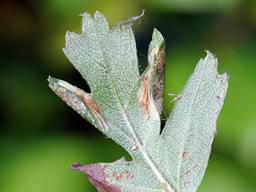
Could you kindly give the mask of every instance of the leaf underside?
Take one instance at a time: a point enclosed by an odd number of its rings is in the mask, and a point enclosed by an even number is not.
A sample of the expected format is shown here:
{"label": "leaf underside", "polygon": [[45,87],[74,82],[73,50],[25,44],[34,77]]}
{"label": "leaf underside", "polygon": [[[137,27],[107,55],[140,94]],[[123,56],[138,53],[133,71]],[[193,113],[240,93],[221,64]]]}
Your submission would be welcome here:
{"label": "leaf underside", "polygon": [[162,133],[160,133],[164,83],[164,70],[165,48],[164,39],[159,31],[154,29],[148,53],[148,66],[142,75],[139,74],[136,44],[131,24],[141,16],[133,17],[110,28],[105,18],[99,11],[93,17],[87,13],[83,13],[82,34],[67,32],[64,53],[90,86],[91,94],[86,92],[62,80],[49,77],[49,87],[71,107],[103,133],[127,150],[132,157],[132,162],[121,159],[111,163],[99,163],[83,166],[75,163],[72,167],[88,175],[90,182],[101,192],[195,192],[200,184],[206,168],[216,130],[216,121],[222,107],[228,84],[226,74],[217,74],[217,60],[208,50],[206,57],[200,60],[176,102],[173,110],[164,127]]}

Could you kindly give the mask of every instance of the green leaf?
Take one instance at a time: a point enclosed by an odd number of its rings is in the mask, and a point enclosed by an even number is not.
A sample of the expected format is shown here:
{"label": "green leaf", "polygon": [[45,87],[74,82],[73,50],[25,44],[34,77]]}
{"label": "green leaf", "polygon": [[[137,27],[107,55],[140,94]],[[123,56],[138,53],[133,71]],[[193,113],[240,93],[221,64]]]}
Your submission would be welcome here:
{"label": "green leaf", "polygon": [[97,11],[93,17],[86,13],[83,14],[83,26],[81,35],[68,32],[66,36],[66,46],[64,50],[65,55],[80,73],[90,86],[91,93],[86,93],[82,90],[64,81],[49,77],[50,86],[65,102],[96,127],[104,134],[126,149],[132,157],[132,162],[121,159],[112,163],[100,163],[83,166],[75,163],[72,167],[87,174],[91,182],[99,191],[118,192],[193,192],[197,190],[205,171],[216,129],[216,120],[222,107],[227,88],[227,74],[219,75],[217,71],[217,60],[209,51],[205,58],[200,60],[196,68],[176,102],[174,109],[166,123],[163,132],[160,132],[161,122],[160,117],[162,108],[164,81],[164,68],[165,48],[164,39],[159,31],[154,30],[148,53],[148,66],[143,75],[139,75],[136,45],[131,25],[142,16],[133,17],[116,25],[110,29],[104,16]]}

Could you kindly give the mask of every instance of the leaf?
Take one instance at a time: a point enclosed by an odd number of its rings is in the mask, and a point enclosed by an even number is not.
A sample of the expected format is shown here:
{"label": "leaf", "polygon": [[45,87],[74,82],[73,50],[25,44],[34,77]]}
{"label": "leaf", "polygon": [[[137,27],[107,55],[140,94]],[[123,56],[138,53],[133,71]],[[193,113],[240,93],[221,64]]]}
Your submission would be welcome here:
{"label": "leaf", "polygon": [[52,90],[58,95],[70,106],[107,136],[127,150],[132,157],[132,162],[121,159],[112,163],[98,163],[84,166],[74,163],[73,168],[87,174],[90,181],[100,192],[195,192],[200,184],[206,168],[213,140],[216,130],[216,121],[222,107],[228,84],[226,74],[219,75],[217,71],[217,60],[209,51],[205,58],[200,60],[179,97],[162,133],[160,131],[161,123],[160,116],[162,109],[164,81],[164,68],[165,48],[164,39],[159,31],[154,29],[148,53],[148,66],[143,75],[139,75],[136,45],[131,25],[143,15],[132,18],[116,25],[110,29],[104,16],[97,11],[93,17],[86,13],[83,14],[83,25],[81,35],[67,32],[64,53],[70,61],[88,83],[92,93],[88,93],[64,81],[49,77],[49,84]]}

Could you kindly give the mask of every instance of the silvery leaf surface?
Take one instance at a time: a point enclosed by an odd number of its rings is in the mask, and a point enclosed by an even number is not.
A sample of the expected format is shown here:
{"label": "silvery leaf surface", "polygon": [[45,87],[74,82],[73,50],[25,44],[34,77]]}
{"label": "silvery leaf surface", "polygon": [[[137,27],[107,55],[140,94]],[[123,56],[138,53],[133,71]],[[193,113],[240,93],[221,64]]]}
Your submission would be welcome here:
{"label": "silvery leaf surface", "polygon": [[205,58],[200,60],[176,102],[175,106],[165,125],[164,130],[160,132],[161,122],[160,117],[162,110],[165,64],[164,66],[165,50],[164,38],[158,30],[154,29],[148,53],[148,66],[143,74],[139,75],[137,53],[132,24],[142,16],[133,17],[110,28],[105,18],[99,11],[93,17],[87,13],[83,13],[82,34],[77,34],[69,31],[66,36],[66,45],[63,52],[87,82],[92,92],[88,93],[62,80],[49,77],[49,84],[52,90],[83,117],[89,121],[105,135],[127,150],[132,157],[132,162],[121,159],[111,163],[98,163],[84,166],[77,163],[73,165],[73,169],[79,170],[87,175],[91,183],[101,192],[193,192],[197,190],[205,171],[210,153],[212,143],[216,130],[216,121],[222,107],[227,88],[227,74],[219,75],[217,71],[217,60],[209,51]]}

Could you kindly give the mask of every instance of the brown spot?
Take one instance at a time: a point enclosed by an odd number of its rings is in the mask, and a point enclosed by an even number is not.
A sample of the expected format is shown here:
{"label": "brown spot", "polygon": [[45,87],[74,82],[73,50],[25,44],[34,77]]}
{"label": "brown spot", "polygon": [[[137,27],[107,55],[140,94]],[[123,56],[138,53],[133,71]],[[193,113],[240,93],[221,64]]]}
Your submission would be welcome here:
{"label": "brown spot", "polygon": [[149,75],[145,75],[145,77],[143,79],[142,87],[143,91],[142,89],[142,94],[140,100],[141,100],[140,102],[143,108],[143,110],[147,117],[149,117],[150,100],[150,80]]}
{"label": "brown spot", "polygon": [[217,95],[216,97],[217,99],[221,99],[221,96]]}
{"label": "brown spot", "polygon": [[194,165],[192,168],[194,172],[200,171],[199,170],[199,166],[198,165]]}
{"label": "brown spot", "polygon": [[191,177],[191,171],[189,170],[185,172],[185,176],[189,177],[190,175]]}
{"label": "brown spot", "polygon": [[119,181],[122,180],[127,179],[128,180],[132,180],[134,177],[135,176],[128,171],[124,171],[119,173],[118,174],[115,170],[112,174],[113,178],[114,178]]}
{"label": "brown spot", "polygon": [[189,154],[189,152],[188,151],[184,151],[182,155],[183,160],[184,159],[188,158]]}
{"label": "brown spot", "polygon": [[191,183],[192,182],[186,181],[184,184],[185,189],[186,188],[190,187]]}

